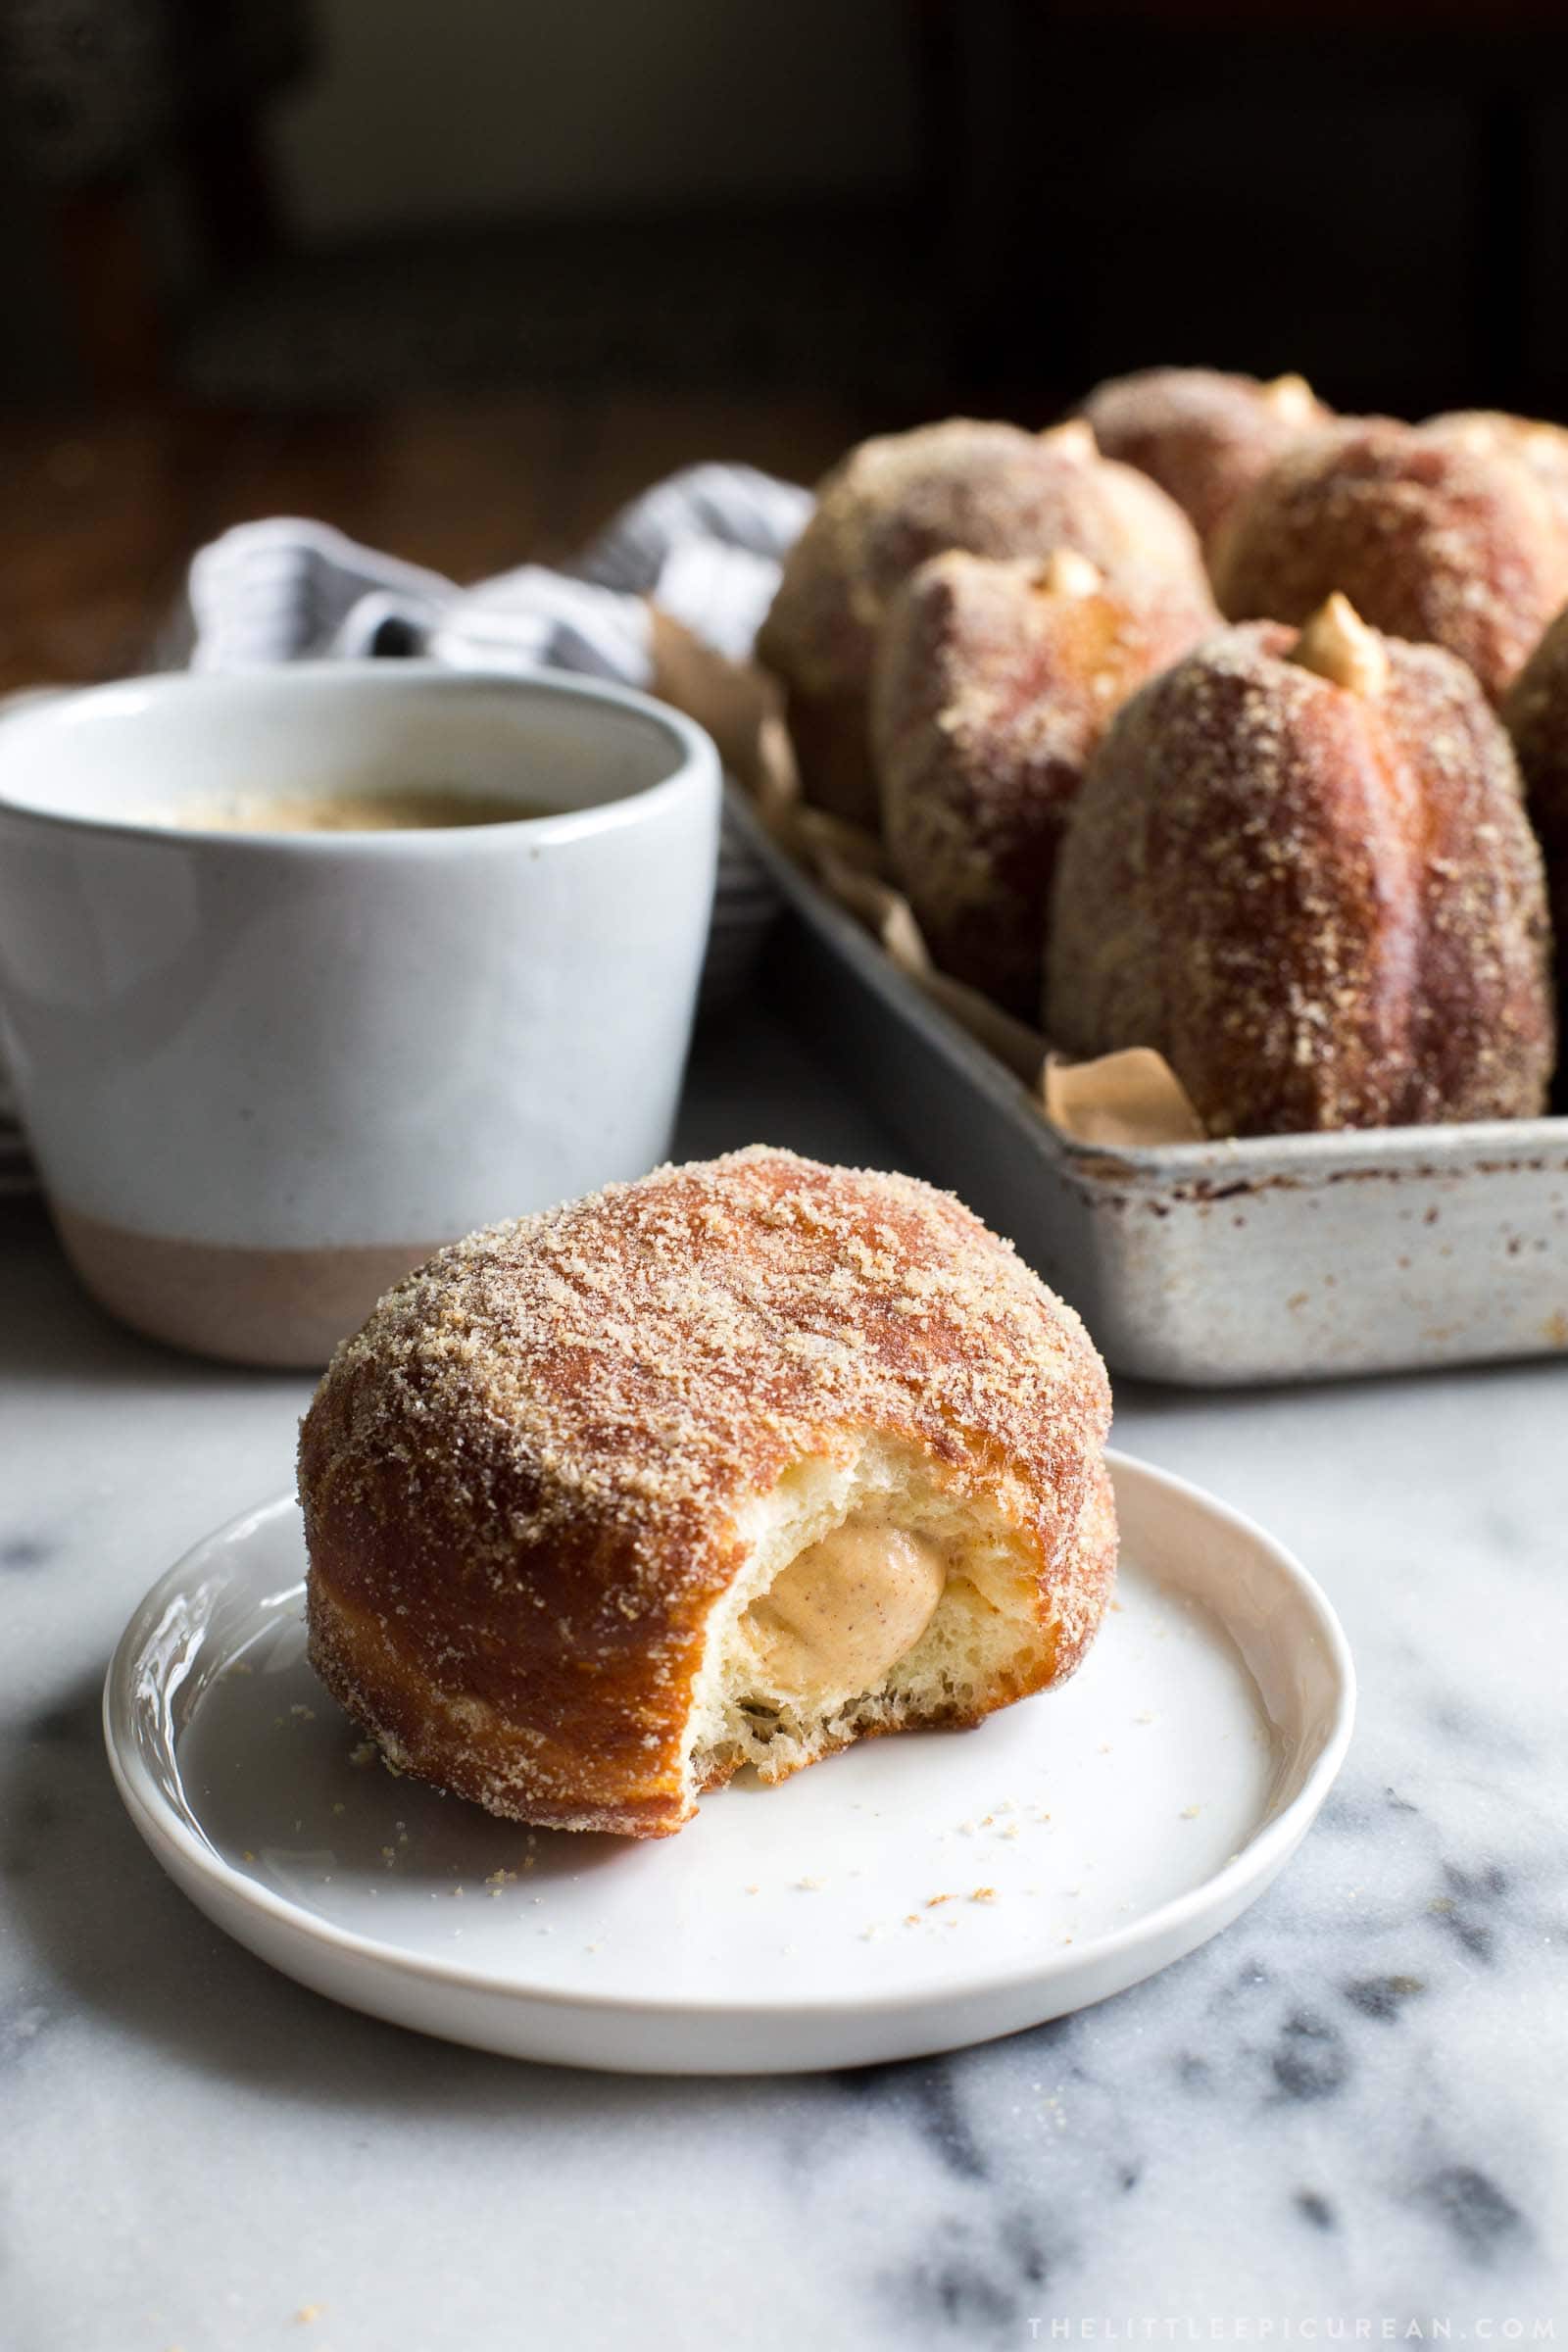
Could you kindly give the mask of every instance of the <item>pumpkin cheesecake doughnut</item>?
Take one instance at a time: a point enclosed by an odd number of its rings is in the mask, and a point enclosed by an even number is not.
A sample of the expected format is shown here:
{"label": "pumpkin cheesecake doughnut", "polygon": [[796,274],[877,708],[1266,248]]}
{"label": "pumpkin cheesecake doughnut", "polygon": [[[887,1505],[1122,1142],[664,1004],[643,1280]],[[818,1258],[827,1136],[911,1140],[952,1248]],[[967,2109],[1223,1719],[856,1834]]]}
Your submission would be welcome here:
{"label": "pumpkin cheesecake doughnut", "polygon": [[1332,425],[1279,460],[1235,512],[1221,533],[1213,561],[1217,601],[1230,619],[1265,618],[1299,624],[1333,592],[1344,592],[1365,622],[1397,637],[1440,645],[1467,663],[1491,701],[1497,704],[1568,593],[1568,530],[1556,493],[1498,439],[1479,443],[1454,432],[1369,418]]}
{"label": "pumpkin cheesecake doughnut", "polygon": [[967,1724],[1072,1672],[1098,1630],[1113,1577],[1116,1527],[1102,1449],[1110,1409],[1104,1369],[1077,1318],[957,1201],[908,1178],[837,1168],[760,1148],[656,1174],[457,1243],[396,1288],[333,1359],[303,1426],[299,1471],[309,1551],[310,1654],[320,1679],[397,1766],[510,1818],[560,1828],[668,1836],[744,1764],[774,1782],[864,1735]]}
{"label": "pumpkin cheesecake doughnut", "polygon": [[1496,411],[1446,412],[1427,419],[1419,429],[1426,435],[1453,440],[1485,454],[1500,452],[1520,464],[1538,479],[1553,501],[1564,523],[1568,527],[1568,429],[1558,423]]}
{"label": "pumpkin cheesecake doughnut", "polygon": [[1543,1109],[1553,1054],[1548,927],[1540,853],[1527,821],[1511,746],[1468,669],[1442,649],[1382,637],[1336,596],[1300,631],[1266,621],[1220,630],[1125,704],[1089,766],[1057,867],[1045,1011],[1047,1030],[1067,1053],[1088,1056],[1140,1045],[1164,1054],[1212,1135],[1344,1129],[1535,1115]]}
{"label": "pumpkin cheesecake doughnut", "polygon": [[1030,556],[1042,562],[1062,547],[1086,557],[1133,600],[1186,601],[1201,615],[1212,615],[1212,602],[1195,534],[1179,509],[1142,473],[1099,457],[1088,423],[1076,418],[1037,434],[1012,424],[956,419],[866,441],[850,452],[819,485],[813,516],[787,558],[777,595],[758,640],[759,658],[784,684],[788,718],[808,799],[841,817],[874,828],[878,799],[867,747],[867,695],[879,631],[895,593],[920,563],[953,547],[992,558]]}
{"label": "pumpkin cheesecake doughnut", "polygon": [[1092,427],[1102,455],[1137,466],[1166,491],[1190,517],[1207,549],[1235,505],[1284,453],[1334,419],[1300,375],[1287,374],[1268,381],[1207,368],[1164,367],[1146,369],[1102,382],[1084,401],[1081,412]]}
{"label": "pumpkin cheesecake doughnut", "polygon": [[1062,548],[1048,560],[990,561],[954,550],[919,567],[895,600],[881,634],[871,697],[871,739],[889,865],[910,904],[937,965],[1028,1021],[1038,1014],[1051,875],[1085,763],[1122,700],[1148,677],[1185,652],[1218,617],[1198,613],[1189,601],[1131,603],[1083,556]]}

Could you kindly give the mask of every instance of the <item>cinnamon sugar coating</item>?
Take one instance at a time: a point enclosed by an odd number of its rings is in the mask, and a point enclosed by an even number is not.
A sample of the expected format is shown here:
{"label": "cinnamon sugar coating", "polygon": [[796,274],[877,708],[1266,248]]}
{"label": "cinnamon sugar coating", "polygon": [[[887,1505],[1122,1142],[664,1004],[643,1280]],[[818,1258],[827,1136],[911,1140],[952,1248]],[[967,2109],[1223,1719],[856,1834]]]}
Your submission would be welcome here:
{"label": "cinnamon sugar coating", "polygon": [[1392,635],[1441,645],[1463,661],[1497,703],[1568,592],[1568,536],[1556,501],[1538,476],[1500,446],[1479,448],[1454,435],[1375,418],[1340,423],[1284,456],[1259,482],[1223,530],[1212,563],[1220,608],[1233,619],[1263,617],[1299,623],[1335,589],[1346,594],[1365,620]]}
{"label": "cinnamon sugar coating", "polygon": [[871,740],[889,859],[938,964],[1029,1021],[1039,1006],[1050,884],[1066,817],[1090,754],[1127,693],[1219,623],[1192,601],[1130,603],[1090,568],[1082,575],[1030,559],[997,562],[953,551],[922,564],[894,599],[881,634],[871,699]]}
{"label": "cinnamon sugar coating", "polygon": [[1427,419],[1419,429],[1426,435],[1456,440],[1484,454],[1498,452],[1524,466],[1538,479],[1554,504],[1564,524],[1568,528],[1568,429],[1560,424],[1498,411],[1477,410],[1444,413]]}
{"label": "cinnamon sugar coating", "polygon": [[1544,882],[1508,742],[1466,668],[1442,649],[1386,639],[1387,680],[1379,694],[1355,693],[1291,659],[1298,632],[1275,623],[1224,629],[1131,698],[1092,760],[1058,867],[1046,1005],[1047,1029],[1067,1052],[1087,1055],[1139,1044],[1164,1052],[1211,1133],[1269,1133],[1532,1115],[1543,1110],[1554,1048]]}
{"label": "cinnamon sugar coating", "polygon": [[1286,451],[1333,420],[1333,414],[1298,376],[1266,383],[1250,375],[1194,368],[1152,368],[1108,380],[1096,387],[1081,405],[1102,454],[1138,467],[1163,488],[1188,514],[1206,549],[1235,505]]}
{"label": "cinnamon sugar coating", "polygon": [[1093,1637],[1107,1597],[1114,1549],[1102,1451],[1110,1410],[1105,1373],[1077,1317],[957,1201],[909,1178],[828,1167],[760,1148],[655,1175],[459,1242],[396,1288],[333,1359],[303,1426],[299,1474],[310,1557],[311,1656],[328,1687],[403,1764],[503,1814],[553,1826],[667,1835],[692,1811],[682,1759],[709,1612],[747,1561],[746,1509],[802,1460],[844,1455],[873,1433],[912,1448],[947,1492],[989,1497],[1038,1556],[1045,1665],[1035,1683],[1071,1672]]}
{"label": "cinnamon sugar coating", "polygon": [[1548,628],[1513,687],[1503,709],[1503,719],[1511,735],[1525,783],[1528,809],[1544,855],[1557,947],[1558,990],[1568,992],[1568,612],[1566,608]]}
{"label": "cinnamon sugar coating", "polygon": [[759,638],[759,658],[782,679],[808,795],[821,806],[861,824],[875,823],[876,798],[866,744],[866,699],[877,634],[893,595],[918,564],[953,547],[988,557],[1046,556],[1064,546],[1086,556],[1130,598],[1187,599],[1202,612],[1210,601],[1196,538],[1180,510],[1141,473],[1100,458],[1081,421],[1036,435],[1012,424],[955,419],[867,441],[853,449],[819,485],[815,514],[788,558],[775,601]]}

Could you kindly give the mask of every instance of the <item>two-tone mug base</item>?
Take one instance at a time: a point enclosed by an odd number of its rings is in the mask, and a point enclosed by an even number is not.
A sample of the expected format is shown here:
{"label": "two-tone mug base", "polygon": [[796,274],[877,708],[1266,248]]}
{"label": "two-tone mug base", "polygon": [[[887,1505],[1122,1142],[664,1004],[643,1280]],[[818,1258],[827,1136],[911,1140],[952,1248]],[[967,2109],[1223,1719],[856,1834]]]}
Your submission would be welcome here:
{"label": "two-tone mug base", "polygon": [[358,1329],[383,1292],[441,1246],[436,1240],[366,1247],[261,1250],[148,1236],[56,1205],[54,1219],[67,1254],[85,1288],[110,1313],[142,1334],[195,1354],[256,1367],[315,1370],[325,1363],[339,1340]]}

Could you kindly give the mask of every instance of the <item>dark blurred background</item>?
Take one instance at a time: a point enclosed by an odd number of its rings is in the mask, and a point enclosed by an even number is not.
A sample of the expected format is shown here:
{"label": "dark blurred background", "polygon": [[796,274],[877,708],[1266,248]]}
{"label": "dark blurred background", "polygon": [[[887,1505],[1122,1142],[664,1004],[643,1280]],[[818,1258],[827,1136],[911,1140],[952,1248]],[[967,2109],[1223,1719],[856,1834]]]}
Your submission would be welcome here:
{"label": "dark blurred background", "polygon": [[1160,360],[1304,372],[1335,406],[1416,415],[1471,403],[1568,415],[1568,12],[1483,0],[0,0],[0,685],[107,675],[136,662],[192,547],[226,523],[265,512],[310,513],[464,578],[570,547],[646,480],[702,456],[738,458],[809,479],[859,433],[960,408],[1044,422],[1102,374]]}

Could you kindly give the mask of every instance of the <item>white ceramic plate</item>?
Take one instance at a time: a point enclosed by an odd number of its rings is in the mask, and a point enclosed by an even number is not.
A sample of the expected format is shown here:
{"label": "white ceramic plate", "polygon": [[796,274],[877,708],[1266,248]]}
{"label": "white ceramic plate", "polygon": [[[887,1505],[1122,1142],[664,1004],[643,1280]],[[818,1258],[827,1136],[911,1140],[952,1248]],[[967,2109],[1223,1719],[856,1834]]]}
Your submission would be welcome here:
{"label": "white ceramic plate", "polygon": [[335,1999],[413,2028],[515,2056],[610,2069],[710,2074],[850,2066],[929,2052],[1004,2034],[1107,1996],[1158,1970],[1225,1927],[1268,1886],[1302,1838],[1334,1779],[1351,1733],[1354,1677],[1343,1632],[1319,1588],[1263,1531],[1187,1484],[1121,1457],[1113,1461],[1124,1541],[1117,1605],[1077,1678],[964,1734],[907,1735],[856,1747],[769,1791],[737,1780],[669,1841],[528,1831],[386,1772],[317,1683],[304,1659],[302,1524],[291,1496],[244,1515],[198,1545],[152,1590],[123,1635],[105,1684],[106,1737],[115,1777],[134,1823],[163,1866],[210,1918],[271,1964]]}

